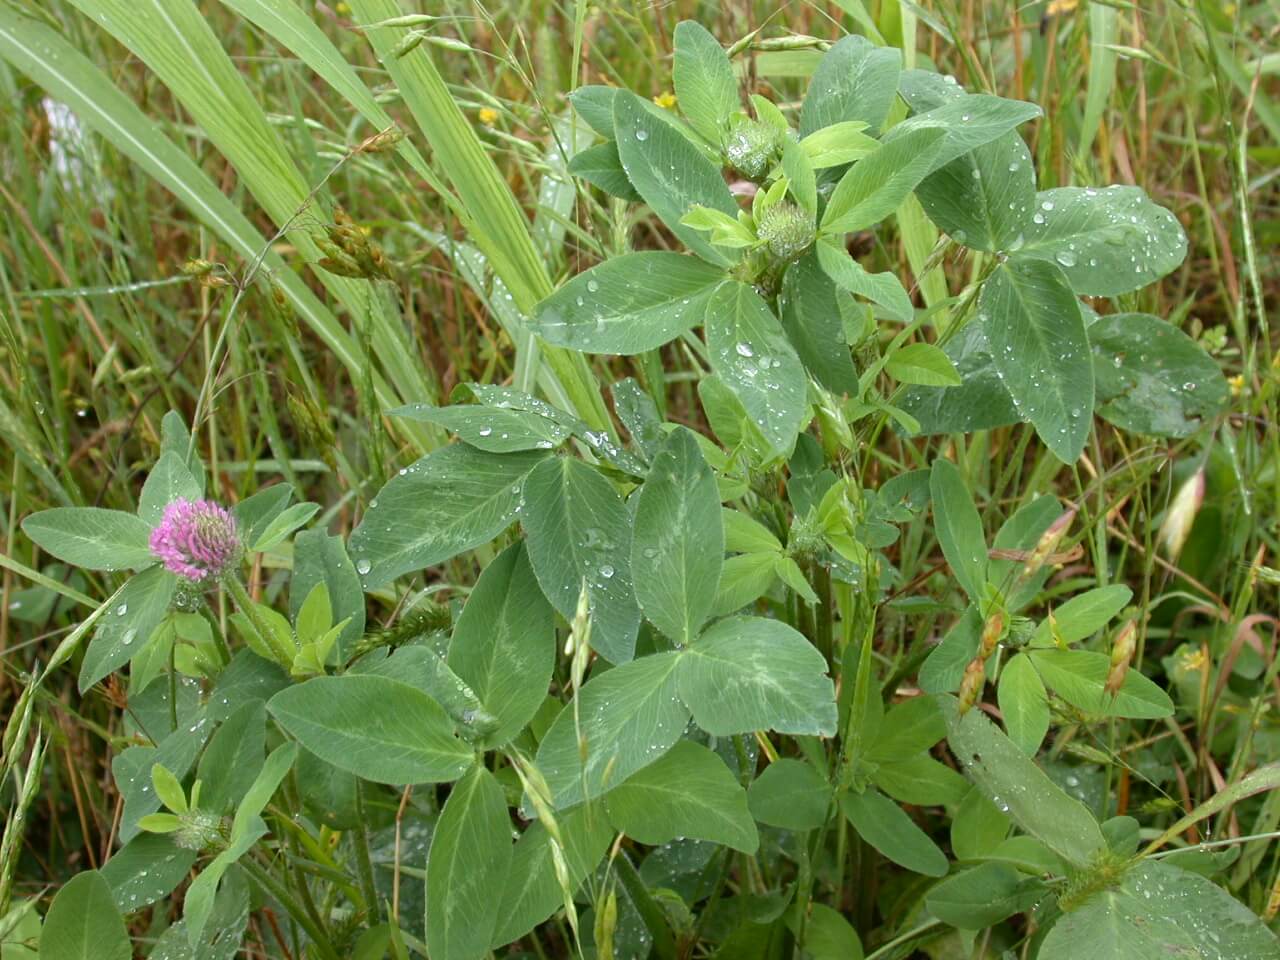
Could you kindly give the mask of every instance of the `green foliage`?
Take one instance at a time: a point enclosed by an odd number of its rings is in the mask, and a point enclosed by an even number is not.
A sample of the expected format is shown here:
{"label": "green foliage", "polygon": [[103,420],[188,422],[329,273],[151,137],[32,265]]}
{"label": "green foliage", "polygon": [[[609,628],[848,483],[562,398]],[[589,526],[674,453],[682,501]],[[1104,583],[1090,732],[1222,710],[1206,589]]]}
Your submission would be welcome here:
{"label": "green foliage", "polygon": [[[631,571],[632,525],[626,506],[613,485],[598,471],[576,459],[567,457],[548,460],[534,469],[525,482],[525,509],[522,516],[533,572],[543,593],[564,617],[573,617],[584,583],[592,616],[592,638],[594,647],[615,664],[632,659],[640,618]],[[527,630],[528,601],[513,608],[520,630]]]}
{"label": "green foliage", "polygon": [[685,739],[658,760],[634,774],[607,795],[605,804],[610,820],[617,831],[646,844],[661,845],[682,837],[722,844],[749,854],[755,853],[759,842],[756,827],[748,808],[746,792],[718,756],[711,750]]}
{"label": "green foliage", "polygon": [[513,860],[509,815],[502,788],[491,773],[477,765],[454,786],[436,824],[427,868],[426,889],[426,922],[428,950],[434,955],[462,960],[478,960],[488,954],[490,939],[500,916],[494,908]]}
{"label": "green foliage", "polygon": [[[53,118],[20,73],[102,138],[69,152],[52,124],[32,141],[76,160],[19,189],[3,249],[42,270],[40,288],[12,284],[6,259],[4,350],[50,339],[41,362],[0,384],[0,430],[15,454],[4,625],[32,631],[4,679],[20,692],[6,725],[3,774],[14,827],[0,847],[3,956],[1274,957],[1273,370],[1251,221],[1237,227],[1247,293],[1233,271],[1232,343],[1200,322],[1198,243],[1176,185],[1150,181],[1177,214],[1136,186],[1091,186],[1137,171],[1148,141],[1111,132],[1117,60],[1174,71],[1146,49],[1118,47],[1120,7],[1046,13],[1046,33],[1016,10],[1010,37],[951,50],[959,28],[951,5],[839,5],[859,32],[833,42],[767,25],[727,48],[706,25],[676,24],[669,45],[613,6],[414,14],[394,0],[157,0],[141,15],[121,0],[55,2],[38,20],[21,3],[0,9],[0,83],[21,110]],[[114,319],[117,275],[139,256],[192,258],[182,277],[200,284],[195,325]],[[103,188],[98,169],[134,162],[211,231],[184,248]],[[215,576],[151,548],[174,501],[228,501],[234,522],[182,531],[192,556],[232,540]],[[919,64],[917,33],[933,31],[973,88],[1025,91],[1027,102],[968,90]],[[69,454],[74,392],[119,392],[93,439]],[[45,856],[23,825],[66,780],[74,805],[53,796],[50,848],[80,843],[90,856]],[[1273,128],[1271,100],[1226,65],[1194,89],[1239,88]],[[1248,137],[1230,143],[1234,211],[1254,188]],[[58,888],[9,910],[15,865]],[[72,753],[89,740],[110,756],[110,787]],[[23,420],[10,408],[42,389],[59,416]],[[1088,71],[1083,111],[1052,84]],[[95,341],[93,361],[62,376],[52,363]],[[103,30],[110,73],[74,47]],[[43,300],[69,299],[73,338]],[[56,219],[66,265],[38,232]],[[1195,26],[1220,57],[1212,11]]]}
{"label": "green foliage", "polygon": [[517,544],[509,548],[485,568],[457,621],[449,647],[447,664],[458,680],[467,685],[495,722],[494,729],[485,733],[486,743],[499,747],[519,733],[536,714],[543,701],[554,667],[554,633],[551,607],[539,589],[524,548]]}
{"label": "green foliage", "polygon": [[449,781],[460,775],[469,765],[471,753],[453,734],[452,722],[436,701],[408,684],[380,676],[352,675],[337,677],[319,677],[281,691],[269,702],[273,717],[309,750],[323,759],[362,778],[385,783],[411,783]]}
{"label": "green foliage", "polygon": [[56,960],[90,960],[95,957],[104,960],[128,960],[132,953],[126,927],[113,902],[110,889],[102,874],[95,871],[87,871],[77,875],[58,891],[45,916],[40,939],[40,956]]}
{"label": "green foliage", "polygon": [[635,508],[631,563],[639,604],[646,617],[671,640],[682,646],[690,644],[710,613],[723,562],[723,535],[716,482],[692,434],[685,430],[675,429],[655,457],[649,480],[644,484]]}
{"label": "green foliage", "polygon": [[442,448],[409,465],[372,500],[360,526],[351,535],[351,553],[365,589],[379,586],[406,572],[440,562],[492,539],[516,518],[521,482],[543,457],[535,451],[504,455],[490,453],[462,444]]}
{"label": "green foliage", "polygon": [[1106,960],[1163,958],[1179,952],[1215,960],[1239,957],[1276,957],[1277,941],[1257,917],[1207,879],[1160,862],[1145,862],[1134,867],[1117,887],[1096,893],[1077,909],[1065,914],[1046,938],[1039,954],[1047,960],[1065,960],[1086,954]]}
{"label": "green foliage", "polygon": [[1066,463],[1074,462],[1083,450],[1090,426],[1088,416],[1094,396],[1093,372],[1083,314],[1079,304],[1066,285],[1062,271],[1052,263],[1014,259],[998,268],[982,289],[978,306],[995,368],[1018,413],[1034,425],[1042,442]]}

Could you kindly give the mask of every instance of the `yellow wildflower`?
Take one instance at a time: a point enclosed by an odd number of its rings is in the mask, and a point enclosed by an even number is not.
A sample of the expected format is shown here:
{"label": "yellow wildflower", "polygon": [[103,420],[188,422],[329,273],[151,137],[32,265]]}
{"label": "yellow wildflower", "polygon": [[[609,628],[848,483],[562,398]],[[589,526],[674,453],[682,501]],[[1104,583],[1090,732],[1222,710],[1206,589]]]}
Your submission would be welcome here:
{"label": "yellow wildflower", "polygon": [[1237,397],[1243,393],[1244,389],[1244,377],[1242,373],[1228,378],[1228,382],[1232,396]]}
{"label": "yellow wildflower", "polygon": [[1202,648],[1188,648],[1181,656],[1178,665],[1179,670],[1187,673],[1198,672],[1203,669],[1207,661],[1207,656]]}
{"label": "yellow wildflower", "polygon": [[652,98],[653,102],[661,108],[670,110],[676,106],[677,100],[674,94],[669,91],[665,91]]}
{"label": "yellow wildflower", "polygon": [[336,13],[341,16],[349,16],[351,13],[351,8],[346,2],[338,2],[334,8]]}
{"label": "yellow wildflower", "polygon": [[495,109],[488,107],[483,107],[478,112],[478,118],[482,124],[489,127],[493,127],[496,123],[498,119],[498,113]]}

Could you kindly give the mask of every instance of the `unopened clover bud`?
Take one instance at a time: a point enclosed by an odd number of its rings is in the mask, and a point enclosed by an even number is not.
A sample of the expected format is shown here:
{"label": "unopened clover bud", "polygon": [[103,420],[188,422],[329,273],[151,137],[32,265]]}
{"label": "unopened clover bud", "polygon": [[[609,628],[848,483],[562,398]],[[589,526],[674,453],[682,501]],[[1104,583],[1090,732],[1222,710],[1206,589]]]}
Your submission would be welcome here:
{"label": "unopened clover bud", "polygon": [[1005,624],[1005,616],[1003,611],[998,610],[989,615],[985,623],[981,637],[979,656],[980,660],[986,660],[994,653],[999,641],[1003,635]]}
{"label": "unopened clover bud", "polygon": [[813,217],[799,206],[786,200],[773,205],[761,215],[757,228],[757,236],[767,244],[769,251],[780,260],[789,261],[798,258],[813,242],[816,230]]}
{"label": "unopened clover bud", "polygon": [[1176,494],[1167,512],[1159,532],[1159,541],[1171,558],[1176,558],[1186,542],[1205,495],[1205,474],[1202,467],[1186,480]]}
{"label": "unopened clover bud", "polygon": [[777,157],[780,135],[776,128],[768,124],[748,118],[741,118],[731,127],[724,141],[724,154],[730,165],[749,179],[758,179],[767,172]]}
{"label": "unopened clover bud", "polygon": [[241,557],[241,545],[235,518],[230,512],[213,501],[178,498],[165,508],[160,524],[153,529],[149,541],[150,550],[168,570],[193,584],[203,585],[219,579],[232,570]]}
{"label": "unopened clover bud", "polygon": [[1113,696],[1119,692],[1125,679],[1135,650],[1136,640],[1136,622],[1131,620],[1122,627],[1113,640],[1108,674],[1104,686],[1105,691]]}
{"label": "unopened clover bud", "polygon": [[1061,541],[1073,522],[1077,512],[1074,507],[1065,512],[1049,526],[1041,536],[1024,567],[1023,576],[1030,577],[1040,570],[1057,549]]}
{"label": "unopened clover bud", "polygon": [[182,848],[199,852],[210,847],[219,839],[221,818],[211,812],[192,809],[176,816],[180,824],[173,834],[173,839]]}
{"label": "unopened clover bud", "polygon": [[967,713],[979,700],[985,681],[985,663],[981,657],[975,657],[965,668],[958,695],[960,716]]}

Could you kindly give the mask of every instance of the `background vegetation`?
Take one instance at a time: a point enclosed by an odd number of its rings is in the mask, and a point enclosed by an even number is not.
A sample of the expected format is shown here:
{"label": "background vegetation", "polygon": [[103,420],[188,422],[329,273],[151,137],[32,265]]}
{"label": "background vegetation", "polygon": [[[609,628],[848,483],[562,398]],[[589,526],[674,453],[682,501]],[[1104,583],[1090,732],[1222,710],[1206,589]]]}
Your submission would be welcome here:
{"label": "background vegetation", "polygon": [[[1137,653],[1185,709],[1155,736],[1180,748],[1160,755],[1162,795],[1131,777],[1149,742],[1108,740],[1106,729],[1054,740],[1049,758],[1072,764],[1088,802],[1102,810],[1190,811],[1259,760],[1280,756],[1273,692],[1265,690],[1256,729],[1247,723],[1259,701],[1234,692],[1231,676],[1276,681],[1280,468],[1274,316],[1279,285],[1280,15],[1273,3],[930,2],[565,4],[526,0],[429,4],[425,38],[461,116],[423,94],[400,96],[422,78],[388,76],[344,3],[304,5],[355,71],[321,78],[252,0],[201,1],[198,12],[213,29],[182,50],[164,46],[153,17],[136,16],[128,48],[81,11],[103,7],[129,18],[128,0],[0,0],[0,167],[0,495],[6,516],[0,625],[0,703],[12,704],[28,674],[116,583],[112,575],[71,572],[36,554],[17,526],[28,513],[53,506],[96,505],[132,510],[160,444],[160,417],[173,408],[191,422],[221,500],[235,502],[282,475],[307,499],[331,506],[318,520],[345,534],[389,475],[445,436],[380,414],[398,402],[443,401],[461,381],[538,385],[574,401],[586,420],[610,415],[590,386],[634,375],[666,403],[666,418],[701,428],[696,360],[674,343],[655,355],[582,361],[520,341],[513,318],[561,279],[617,252],[671,246],[659,222],[567,180],[562,170],[575,147],[564,95],[579,83],[620,84],[664,102],[674,23],[694,17],[725,42],[754,35],[763,43],[738,61],[780,103],[802,91],[813,53],[791,38],[871,31],[976,90],[1036,102],[1045,116],[1021,129],[1037,161],[1041,186],[1135,183],[1179,217],[1191,243],[1184,265],[1123,305],[1167,318],[1218,358],[1232,386],[1231,412],[1185,440],[1152,442],[1099,423],[1081,462],[1069,468],[1036,447],[1025,424],[951,441],[873,437],[884,476],[926,464],[947,441],[979,499],[987,534],[1032,497],[1051,492],[1080,509],[1081,549],[1056,575],[1051,591],[1123,581],[1147,610]],[[121,807],[109,768],[131,692],[112,679],[80,697],[71,670],[45,683],[36,712],[49,749],[26,821],[7,824],[2,886],[18,898],[41,895],[111,854]],[[127,122],[129,100],[156,130],[171,138],[270,245],[232,245],[206,228],[190,209],[208,200],[183,168],[147,169],[73,119],[69,93],[30,78],[49,68],[109,113],[101,122]],[[928,233],[878,232],[856,252],[916,283],[920,306],[961,292],[974,266]],[[301,265],[320,257],[297,224],[353,223],[380,251],[387,281],[372,289]],[[1264,840],[1247,844],[1227,880],[1237,896],[1270,921],[1280,903],[1280,861]],[[882,618],[876,647],[892,676],[920,641],[948,626],[938,611],[902,604]],[[473,126],[531,222],[536,261],[515,242],[487,173],[448,133],[459,119]],[[947,585],[930,531],[904,536],[899,595],[946,597]],[[15,10],[43,19],[85,62],[53,49],[30,71],[5,43]],[[1204,492],[1181,552],[1162,551],[1158,538],[1177,490],[1203,470]],[[441,603],[463,598],[478,569],[460,559],[426,579]],[[1227,816],[1211,826],[1216,837],[1275,831],[1280,812],[1274,793],[1246,824]],[[298,268],[295,279],[276,288],[239,283],[262,257]],[[888,896],[855,905],[856,926],[866,935],[893,906]],[[398,144],[376,136],[393,122],[437,132],[433,150],[414,133]],[[488,282],[479,248],[525,285],[507,290]],[[123,92],[119,105],[94,85],[90,64]],[[373,604],[371,623],[393,626],[397,609]],[[270,560],[251,587],[271,592]],[[17,802],[13,779],[0,787],[7,810]]]}

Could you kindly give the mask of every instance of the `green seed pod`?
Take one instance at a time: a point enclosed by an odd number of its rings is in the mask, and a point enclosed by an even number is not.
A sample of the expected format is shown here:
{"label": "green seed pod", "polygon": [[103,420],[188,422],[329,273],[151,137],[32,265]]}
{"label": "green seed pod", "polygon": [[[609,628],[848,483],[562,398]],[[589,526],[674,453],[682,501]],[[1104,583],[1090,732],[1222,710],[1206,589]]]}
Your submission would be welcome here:
{"label": "green seed pod", "polygon": [[1000,639],[1003,635],[1005,626],[1005,617],[1003,611],[997,610],[990,615],[985,622],[980,642],[979,657],[984,660],[988,659],[995,651]]}
{"label": "green seed pod", "polygon": [[1113,640],[1108,673],[1104,686],[1107,693],[1115,696],[1122,687],[1136,648],[1136,621],[1130,620],[1122,627]]}
{"label": "green seed pod", "polygon": [[614,957],[613,942],[614,934],[617,926],[618,910],[616,891],[611,887],[599,907],[596,915],[594,933],[598,957],[611,959]]}
{"label": "green seed pod", "polygon": [[392,50],[392,55],[395,59],[399,59],[403,57],[419,46],[428,35],[426,31],[420,30],[413,30],[403,36]]}
{"label": "green seed pod", "polygon": [[798,206],[785,200],[772,206],[761,215],[757,228],[757,236],[767,244],[771,254],[780,260],[789,261],[798,258],[813,242],[815,235],[815,224],[811,215]]}
{"label": "green seed pod", "polygon": [[744,117],[732,126],[724,141],[724,152],[729,165],[750,179],[757,179],[765,174],[777,157],[780,138],[779,131],[770,125]]}
{"label": "green seed pod", "polygon": [[959,714],[963,715],[975,705],[980,698],[985,682],[985,661],[979,656],[970,661],[966,667],[963,675],[958,695],[959,703]]}

